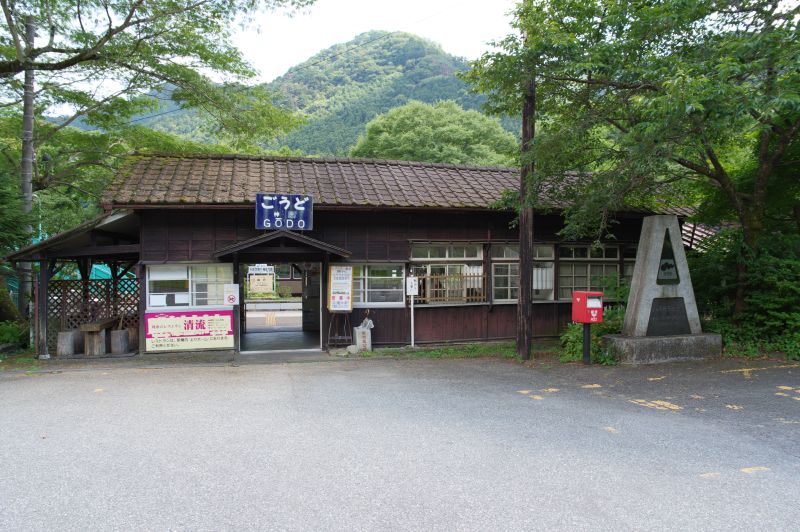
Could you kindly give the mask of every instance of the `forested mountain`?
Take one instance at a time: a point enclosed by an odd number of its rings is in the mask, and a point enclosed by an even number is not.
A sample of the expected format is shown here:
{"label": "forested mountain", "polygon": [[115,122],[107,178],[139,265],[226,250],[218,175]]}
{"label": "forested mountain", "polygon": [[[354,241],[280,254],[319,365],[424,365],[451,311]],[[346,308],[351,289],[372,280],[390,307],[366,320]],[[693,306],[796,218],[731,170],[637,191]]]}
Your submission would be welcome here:
{"label": "forested mountain", "polygon": [[[279,103],[308,115],[307,123],[274,143],[271,148],[286,146],[311,155],[346,155],[364,131],[366,123],[379,114],[413,100],[431,103],[443,100],[454,100],[466,109],[479,109],[484,97],[468,93],[465,83],[458,79],[454,73],[468,68],[466,60],[447,54],[436,44],[411,34],[373,31],[362,34],[349,42],[333,46],[317,54],[266,86],[276,94]],[[195,113],[181,111],[143,120],[142,124],[160,130],[186,135],[198,140],[212,140]],[[514,120],[506,120],[504,124],[511,132],[518,132]]]}

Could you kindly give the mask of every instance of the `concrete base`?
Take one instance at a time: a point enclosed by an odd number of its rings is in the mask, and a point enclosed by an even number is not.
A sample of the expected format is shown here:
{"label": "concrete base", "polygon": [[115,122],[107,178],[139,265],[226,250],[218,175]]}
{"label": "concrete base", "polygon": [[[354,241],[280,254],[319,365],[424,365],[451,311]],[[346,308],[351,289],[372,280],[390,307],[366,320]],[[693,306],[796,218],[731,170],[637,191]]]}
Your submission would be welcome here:
{"label": "concrete base", "polygon": [[720,334],[702,333],[696,334],[665,336],[635,337],[620,335],[606,335],[603,339],[603,344],[622,364],[648,364],[677,361],[705,359],[720,356],[722,351],[722,340]]}

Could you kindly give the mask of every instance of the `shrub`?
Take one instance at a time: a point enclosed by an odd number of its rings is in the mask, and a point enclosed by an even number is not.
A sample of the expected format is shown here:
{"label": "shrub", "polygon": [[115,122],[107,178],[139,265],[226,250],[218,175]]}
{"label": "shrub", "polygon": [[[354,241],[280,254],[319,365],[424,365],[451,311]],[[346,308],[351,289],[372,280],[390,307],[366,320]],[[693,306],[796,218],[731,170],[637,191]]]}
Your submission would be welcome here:
{"label": "shrub", "polygon": [[[590,357],[592,362],[607,365],[616,364],[617,360],[602,347],[602,336],[609,334],[619,334],[622,329],[625,312],[625,308],[622,303],[605,309],[603,323],[591,325]],[[560,340],[562,349],[560,357],[561,362],[581,361],[583,354],[583,324],[575,323],[570,323],[562,335]]]}
{"label": "shrub", "polygon": [[[800,360],[800,310],[797,305],[800,295],[800,236],[792,235],[774,234],[765,239],[758,253],[754,253],[744,245],[740,231],[725,231],[708,240],[706,252],[689,254],[690,268],[698,306],[705,330],[722,334],[726,352],[730,354],[752,356],[759,354],[781,352],[791,359]],[[742,286],[745,294],[745,310],[734,317],[734,303],[737,290],[742,282],[737,276],[738,266],[744,266],[746,271]]]}
{"label": "shrub", "polygon": [[0,324],[0,344],[11,344],[19,346],[27,346],[29,338],[29,333],[27,324],[15,321],[2,321]]}

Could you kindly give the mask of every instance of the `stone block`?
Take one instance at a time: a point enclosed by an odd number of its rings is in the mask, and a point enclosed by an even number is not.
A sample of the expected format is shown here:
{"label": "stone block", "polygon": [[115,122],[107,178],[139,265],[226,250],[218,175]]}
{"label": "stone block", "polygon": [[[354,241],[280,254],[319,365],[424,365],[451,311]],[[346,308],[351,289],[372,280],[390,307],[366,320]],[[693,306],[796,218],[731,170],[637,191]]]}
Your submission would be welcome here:
{"label": "stone block", "polygon": [[608,335],[603,338],[603,346],[623,364],[649,364],[678,361],[707,359],[720,356],[722,351],[722,340],[719,334],[708,333],[665,336],[637,337],[621,335]]}

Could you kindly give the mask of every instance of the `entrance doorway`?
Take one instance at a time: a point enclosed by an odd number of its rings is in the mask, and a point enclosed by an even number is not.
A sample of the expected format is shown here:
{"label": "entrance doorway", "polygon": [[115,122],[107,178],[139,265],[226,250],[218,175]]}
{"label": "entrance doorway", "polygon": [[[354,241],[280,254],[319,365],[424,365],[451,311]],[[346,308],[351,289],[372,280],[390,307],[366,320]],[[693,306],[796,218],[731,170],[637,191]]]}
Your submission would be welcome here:
{"label": "entrance doorway", "polygon": [[321,349],[321,330],[320,326],[321,308],[321,263],[310,263],[270,262],[272,263],[242,264],[243,296],[241,323],[241,352],[316,350]]}

